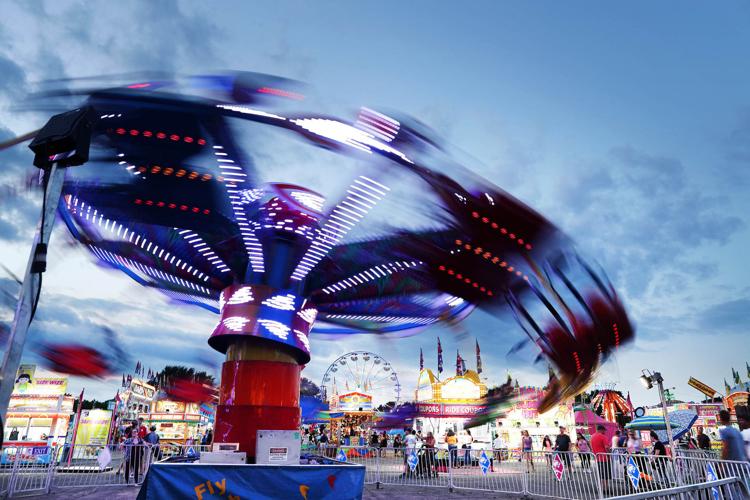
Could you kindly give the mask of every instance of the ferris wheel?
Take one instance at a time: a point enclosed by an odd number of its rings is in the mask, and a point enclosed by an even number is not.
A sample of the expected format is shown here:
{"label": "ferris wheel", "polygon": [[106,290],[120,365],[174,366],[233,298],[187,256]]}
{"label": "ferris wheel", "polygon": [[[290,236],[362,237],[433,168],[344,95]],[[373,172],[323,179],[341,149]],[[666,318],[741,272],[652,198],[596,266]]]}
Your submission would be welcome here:
{"label": "ferris wheel", "polygon": [[401,388],[396,371],[389,362],[377,354],[365,351],[354,351],[343,355],[336,359],[328,368],[323,377],[321,386],[327,398],[351,392],[360,392],[371,396],[374,407],[390,402],[399,403]]}

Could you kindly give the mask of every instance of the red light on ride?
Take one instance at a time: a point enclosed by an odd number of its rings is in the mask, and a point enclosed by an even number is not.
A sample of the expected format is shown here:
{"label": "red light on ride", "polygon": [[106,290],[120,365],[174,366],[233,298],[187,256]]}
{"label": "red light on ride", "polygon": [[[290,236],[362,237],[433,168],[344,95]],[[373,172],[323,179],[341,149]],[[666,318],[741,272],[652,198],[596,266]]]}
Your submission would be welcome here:
{"label": "red light on ride", "polygon": [[189,136],[186,136],[183,138],[184,142],[189,143],[193,143],[194,141],[194,139],[193,138]]}
{"label": "red light on ride", "polygon": [[166,134],[162,132],[158,132],[156,135],[157,138],[160,139],[164,139],[166,138]]}
{"label": "red light on ride", "polygon": [[445,269],[445,266],[441,265],[437,268],[441,271],[445,271],[446,267]]}
{"label": "red light on ride", "polygon": [[206,144],[206,140],[201,138],[202,139],[198,139],[197,143],[200,145],[204,145]]}
{"label": "red light on ride", "polygon": [[185,211],[187,211],[188,207],[187,205],[180,205],[180,210]]}
{"label": "red light on ride", "polygon": [[145,137],[151,137],[153,136],[153,132],[147,130],[145,131],[144,131],[142,135]]}
{"label": "red light on ride", "polygon": [[171,136],[170,134],[170,140],[174,141],[178,141],[180,140],[180,136],[176,134],[172,134]]}
{"label": "red light on ride", "polygon": [[140,132],[139,131],[135,129],[131,129],[129,133],[130,133],[131,136],[138,136]]}
{"label": "red light on ride", "polygon": [[126,132],[127,131],[123,128],[118,128],[117,130],[116,128],[116,133],[120,135],[124,135]]}
{"label": "red light on ride", "polygon": [[471,213],[474,218],[479,218],[479,213],[475,211]]}
{"label": "red light on ride", "polygon": [[208,215],[210,214],[210,210],[208,209],[204,209],[203,212],[204,215]]}
{"label": "red light on ride", "polygon": [[136,199],[135,198],[134,203],[139,205],[143,203],[143,200],[141,199]]}
{"label": "red light on ride", "polygon": [[146,205],[151,206],[153,205],[153,200],[147,200],[145,203]]}

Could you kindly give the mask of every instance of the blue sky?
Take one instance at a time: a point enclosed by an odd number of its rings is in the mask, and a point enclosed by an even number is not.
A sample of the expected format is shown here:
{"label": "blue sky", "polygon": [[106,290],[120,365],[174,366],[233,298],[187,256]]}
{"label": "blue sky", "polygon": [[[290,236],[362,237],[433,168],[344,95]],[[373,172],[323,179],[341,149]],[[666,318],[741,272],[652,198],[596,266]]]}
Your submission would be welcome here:
{"label": "blue sky", "polygon": [[[164,2],[91,3],[85,2],[5,2],[0,33],[0,138],[38,127],[46,117],[12,109],[40,80],[154,69],[193,73],[224,69],[254,70],[300,79],[310,84],[316,110],[350,115],[360,104],[398,110],[425,121],[464,155],[466,165],[541,211],[577,240],[582,251],[601,262],[624,297],[638,327],[638,339],[603,370],[598,381],[633,391],[635,401],[656,402],[657,394],[643,391],[636,380],[642,368],[659,369],[681,399],[700,396],[685,384],[691,374],[720,390],[732,367],[741,368],[750,357],[746,337],[750,295],[750,272],[744,262],[750,242],[748,185],[750,181],[750,73],[748,64],[750,6],[742,2],[631,2],[618,4],[595,2],[472,2],[469,6],[448,2],[265,2]],[[69,247],[63,231],[55,233],[35,334],[96,342],[102,323],[114,327],[131,356],[154,368],[170,362],[220,361],[204,343],[216,319],[199,310],[167,307],[159,294],[143,291],[121,275],[103,271],[81,250]],[[525,383],[542,383],[546,370],[529,362],[534,356],[507,357],[506,352],[523,334],[513,325],[478,312],[465,323],[469,339],[459,340],[448,330],[434,329],[407,340],[379,341],[363,335],[337,343],[313,339],[313,360],[304,373],[318,381],[329,362],[350,349],[373,349],[395,364],[406,392],[414,389],[419,346],[434,365],[435,336],[441,335],[449,366],[458,346],[470,360],[474,337],[479,338],[490,383],[503,379],[507,369]],[[19,275],[24,267],[38,206],[38,194],[19,189],[32,161],[24,147],[0,154],[4,174],[0,179],[0,257]],[[105,382],[76,380],[73,389],[83,385],[94,395],[108,398],[112,391]],[[10,310],[0,310],[0,318],[9,319]]]}

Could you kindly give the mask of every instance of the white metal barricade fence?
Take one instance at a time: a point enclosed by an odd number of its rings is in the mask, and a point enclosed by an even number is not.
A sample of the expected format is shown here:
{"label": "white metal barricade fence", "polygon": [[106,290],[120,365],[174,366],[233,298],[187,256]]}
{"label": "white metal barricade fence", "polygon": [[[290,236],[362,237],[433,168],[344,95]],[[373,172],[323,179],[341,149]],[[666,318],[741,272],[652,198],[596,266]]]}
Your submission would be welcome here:
{"label": "white metal barricade fence", "polygon": [[718,479],[733,478],[737,478],[737,484],[734,485],[738,498],[750,498],[750,463],[744,462],[729,461],[711,458],[699,457],[678,457],[675,462],[676,467],[684,484],[692,485],[699,484]]}
{"label": "white metal barricade fence", "polygon": [[54,468],[55,448],[48,446],[15,446],[4,449],[2,454],[3,468],[10,467],[10,474],[7,484],[7,496],[23,493],[44,493],[49,492],[51,479]]}
{"label": "white metal barricade fence", "polygon": [[521,457],[521,463],[525,465],[527,481],[525,492],[531,495],[544,497],[574,499],[592,499],[601,497],[597,471],[597,463],[592,453],[561,452],[532,451],[523,453]]}
{"label": "white metal barricade fence", "polygon": [[[726,461],[704,456],[659,457],[640,454],[615,453],[595,455],[589,453],[532,451],[513,458],[504,450],[458,449],[450,450],[421,447],[417,449],[321,445],[317,451],[326,458],[365,465],[367,484],[467,489],[566,499],[633,498],[688,498],[750,498],[750,463]],[[19,494],[46,493],[52,488],[92,487],[142,483],[151,463],[157,460],[184,457],[188,460],[196,459],[208,446],[163,444],[158,446],[88,445],[49,447],[16,446],[3,448],[0,458],[0,495],[14,496]]]}
{"label": "white metal barricade fence", "polygon": [[436,487],[451,488],[450,476],[452,468],[450,464],[450,456],[447,450],[423,447],[414,449],[400,448],[380,448],[378,456],[378,482],[382,484],[406,486]]}
{"label": "white metal barricade fence", "polygon": [[457,449],[450,463],[451,468],[449,476],[452,488],[523,494],[526,488],[526,464],[510,458],[506,449],[498,450],[486,449]]}
{"label": "white metal barricade fence", "polygon": [[66,445],[58,450],[52,482],[52,487],[66,488],[86,486],[94,487],[105,486],[116,486],[130,484],[142,484],[152,459],[154,449],[148,445],[138,445],[130,446],[113,444],[104,446],[100,445]]}
{"label": "white metal barricade fence", "polygon": [[335,445],[319,444],[318,452],[325,457],[342,462],[347,462],[364,465],[366,470],[365,479],[365,484],[377,484],[378,482],[380,448],[366,446],[339,446]]}
{"label": "white metal barricade fence", "polygon": [[676,460],[671,457],[640,454],[619,453],[597,454],[599,481],[602,487],[603,497],[612,497],[649,492],[657,492],[684,485]]}

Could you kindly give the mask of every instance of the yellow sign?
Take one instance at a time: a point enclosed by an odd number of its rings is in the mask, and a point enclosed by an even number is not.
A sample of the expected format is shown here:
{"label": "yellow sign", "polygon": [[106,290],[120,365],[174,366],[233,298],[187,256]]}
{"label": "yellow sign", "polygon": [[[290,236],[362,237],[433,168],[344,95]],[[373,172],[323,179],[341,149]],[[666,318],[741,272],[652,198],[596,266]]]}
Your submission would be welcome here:
{"label": "yellow sign", "polygon": [[696,389],[700,392],[707,396],[709,398],[711,398],[718,392],[706,384],[701,382],[691,376],[688,382],[688,385]]}
{"label": "yellow sign", "polygon": [[112,412],[108,410],[96,409],[90,410],[82,410],[75,441],[75,445],[105,445],[109,434]]}

